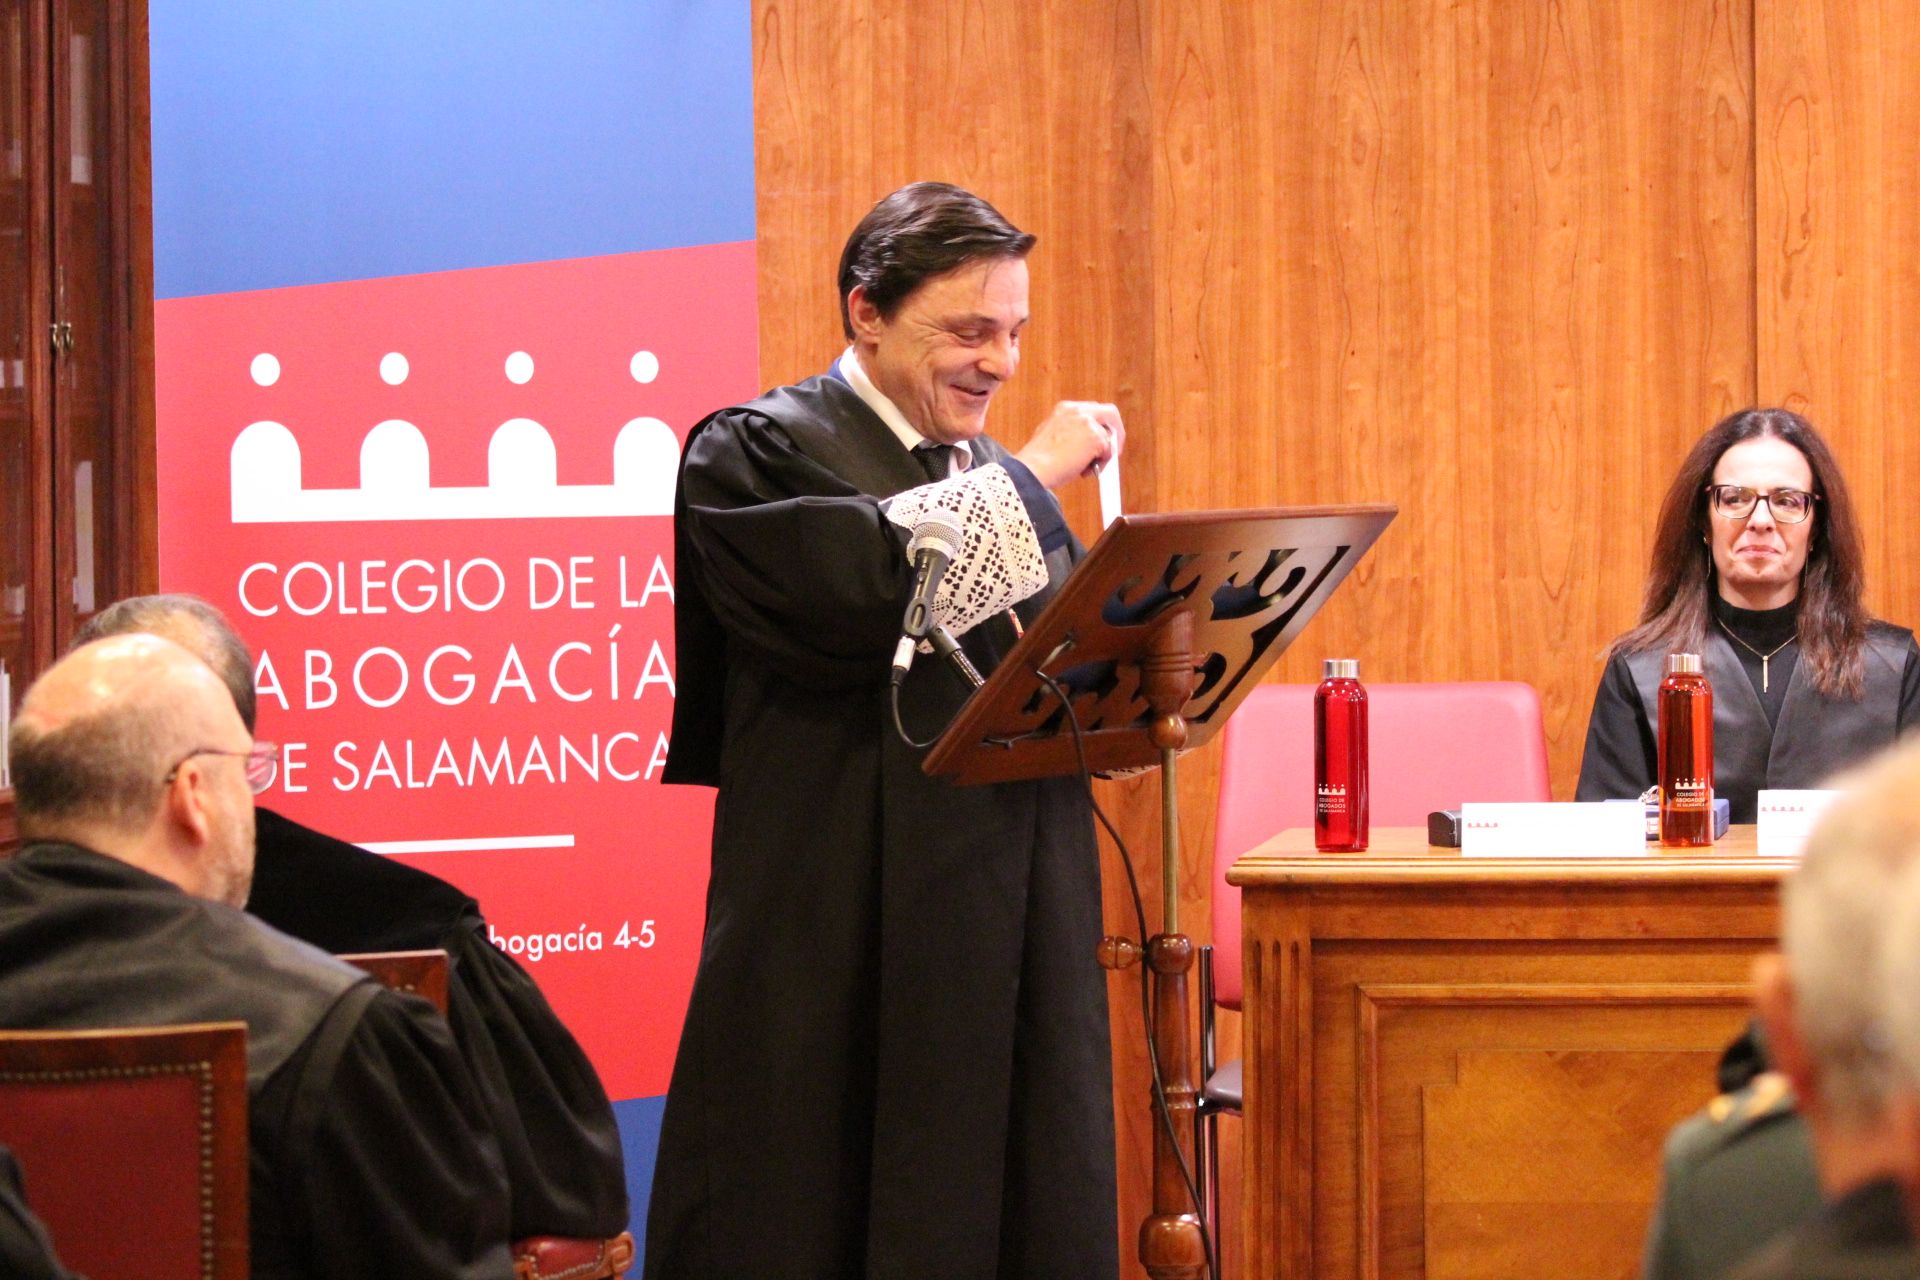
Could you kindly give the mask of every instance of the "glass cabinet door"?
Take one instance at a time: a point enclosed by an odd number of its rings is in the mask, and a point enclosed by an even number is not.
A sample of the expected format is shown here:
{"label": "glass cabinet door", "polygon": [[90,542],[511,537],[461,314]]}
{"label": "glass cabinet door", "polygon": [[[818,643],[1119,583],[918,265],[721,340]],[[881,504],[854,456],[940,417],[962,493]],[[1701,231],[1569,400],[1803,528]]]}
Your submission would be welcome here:
{"label": "glass cabinet door", "polygon": [[[0,0],[0,717],[10,718],[28,682],[54,660],[79,623],[101,606],[141,590],[152,564],[151,437],[151,236],[145,197],[147,120],[145,0]],[[5,851],[12,828],[4,743],[0,733],[0,851]]]}
{"label": "glass cabinet door", "polygon": [[54,630],[55,644],[64,648],[76,626],[101,607],[133,591],[134,559],[131,553],[133,474],[126,456],[131,399],[124,347],[130,330],[125,220],[116,175],[123,169],[118,124],[127,114],[117,98],[114,59],[125,40],[114,40],[115,12],[125,7],[108,0],[56,0],[54,53],[52,179],[54,223],[53,307],[59,353],[55,361],[53,506],[58,530]]}
{"label": "glass cabinet door", "polygon": [[[47,416],[46,358],[50,352],[45,269],[49,256],[45,194],[42,114],[38,109],[44,95],[34,91],[47,72],[43,57],[46,7],[31,0],[0,0],[0,703],[9,714],[27,678],[43,664],[52,640],[44,601],[51,578],[50,538],[34,536],[46,509],[38,479],[45,465],[47,436],[36,428]],[[4,769],[4,745],[0,743],[0,770]]]}

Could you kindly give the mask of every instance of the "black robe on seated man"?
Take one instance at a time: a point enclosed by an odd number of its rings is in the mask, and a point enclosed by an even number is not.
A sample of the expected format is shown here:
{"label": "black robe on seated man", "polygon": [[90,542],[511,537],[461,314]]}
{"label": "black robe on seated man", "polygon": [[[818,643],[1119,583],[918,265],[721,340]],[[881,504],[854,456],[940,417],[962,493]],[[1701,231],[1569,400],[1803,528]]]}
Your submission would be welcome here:
{"label": "black robe on seated man", "polygon": [[[678,700],[666,780],[718,786],[704,944],[666,1105],[648,1225],[646,1275],[664,1280],[818,1278],[1109,1280],[1118,1270],[1111,1073],[1104,977],[1093,956],[1102,925],[1098,868],[1087,797],[1078,778],[964,787],[922,773],[923,753],[898,740],[888,710],[888,668],[911,585],[903,531],[887,521],[880,500],[927,481],[912,455],[847,384],[829,375],[710,416],[688,438],[676,510]],[[923,657],[908,674],[901,713],[911,734],[931,738],[965,700],[966,688],[947,665]],[[1022,496],[1033,524],[1064,529],[1056,503],[1027,476]],[[1012,627],[997,616],[962,639],[1005,651]],[[1072,558],[1065,546],[1048,564],[1051,586],[1017,610],[1030,622]],[[973,466],[1020,465],[984,436],[973,441]]]}
{"label": "black robe on seated man", "polygon": [[0,865],[0,1009],[9,1028],[41,1030],[89,1029],[239,1020],[246,1022],[249,1107],[251,1276],[256,1280],[362,1280],[390,1276],[442,1280],[506,1280],[514,1273],[507,1246],[507,1190],[497,1148],[444,1020],[425,1001],[386,990],[362,973],[221,904],[199,899],[133,866],[73,845],[37,842]]}
{"label": "black robe on seated man", "polygon": [[[1713,693],[1714,787],[1716,797],[1728,799],[1732,823],[1755,823],[1760,789],[1820,789],[1835,773],[1885,747],[1920,722],[1920,653],[1911,630],[1871,621],[1863,651],[1864,691],[1860,701],[1826,697],[1813,688],[1802,663],[1795,661],[1774,723],[1731,641],[1716,626],[1706,637],[1702,664]],[[1665,672],[1665,652],[1617,653],[1606,666],[1594,704],[1576,794],[1580,801],[1635,797],[1657,782],[1657,691]],[[1776,667],[1771,683],[1778,685],[1782,673]]]}
{"label": "black robe on seated man", "polygon": [[622,1147],[610,1102],[590,1062],[525,970],[491,942],[477,901],[445,880],[298,824],[266,808],[256,809],[256,870],[247,911],[277,929],[332,954],[441,948],[450,959],[447,1021],[476,1086],[505,1161],[511,1195],[510,1236],[610,1237],[626,1230],[629,1212]]}

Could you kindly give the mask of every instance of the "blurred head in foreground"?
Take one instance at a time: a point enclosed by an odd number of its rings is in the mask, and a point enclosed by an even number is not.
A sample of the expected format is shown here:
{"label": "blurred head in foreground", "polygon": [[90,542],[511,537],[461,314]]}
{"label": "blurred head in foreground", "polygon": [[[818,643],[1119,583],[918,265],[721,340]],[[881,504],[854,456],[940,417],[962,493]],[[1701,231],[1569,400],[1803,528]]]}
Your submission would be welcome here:
{"label": "blurred head in foreground", "polygon": [[[1792,1082],[1812,1137],[1824,1191],[1830,1198],[1875,1177],[1895,1176],[1909,1183],[1920,1162],[1913,1098],[1920,1089],[1920,982],[1890,985],[1890,964],[1899,948],[1896,907],[1902,886],[1920,890],[1920,741],[1889,751],[1836,783],[1843,791],[1815,827],[1801,862],[1782,889],[1782,955],[1762,956],[1755,966],[1756,997],[1774,1063]],[[1902,1013],[1917,1038],[1904,1058],[1888,1032],[1892,1013]]]}

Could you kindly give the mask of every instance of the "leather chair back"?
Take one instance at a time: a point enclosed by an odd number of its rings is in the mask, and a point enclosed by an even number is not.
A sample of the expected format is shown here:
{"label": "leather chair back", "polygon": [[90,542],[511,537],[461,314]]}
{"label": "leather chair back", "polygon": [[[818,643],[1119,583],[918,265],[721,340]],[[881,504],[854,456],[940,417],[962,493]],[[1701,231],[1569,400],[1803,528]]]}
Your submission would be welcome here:
{"label": "leather chair back", "polygon": [[90,1031],[0,1032],[0,1143],[12,1149],[22,1170],[26,1197],[67,1269],[103,1280],[124,1276],[155,1280],[246,1280],[248,1265],[246,1027],[236,1022],[173,1027]]}

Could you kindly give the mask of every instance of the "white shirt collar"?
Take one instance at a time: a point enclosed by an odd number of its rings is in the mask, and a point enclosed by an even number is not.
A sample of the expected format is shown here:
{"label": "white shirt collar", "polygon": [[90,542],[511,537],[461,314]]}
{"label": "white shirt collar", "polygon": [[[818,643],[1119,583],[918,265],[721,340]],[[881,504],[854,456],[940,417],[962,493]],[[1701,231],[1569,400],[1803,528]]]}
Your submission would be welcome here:
{"label": "white shirt collar", "polygon": [[[861,365],[854,347],[850,344],[836,363],[843,378],[909,451],[930,441],[911,425],[893,402],[873,384]],[[957,470],[964,470],[972,465],[972,452],[968,442],[960,442],[953,446],[959,454]]]}

